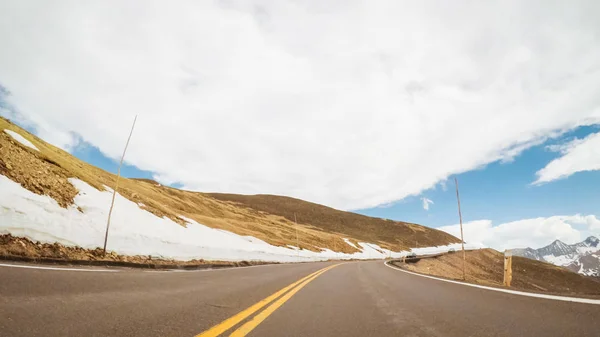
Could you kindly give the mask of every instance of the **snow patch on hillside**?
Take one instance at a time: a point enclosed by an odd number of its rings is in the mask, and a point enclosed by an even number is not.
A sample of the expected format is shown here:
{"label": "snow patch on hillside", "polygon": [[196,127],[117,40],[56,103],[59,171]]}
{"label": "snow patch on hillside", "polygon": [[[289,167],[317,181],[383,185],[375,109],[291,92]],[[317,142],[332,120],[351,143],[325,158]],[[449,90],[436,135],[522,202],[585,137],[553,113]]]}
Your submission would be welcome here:
{"label": "snow patch on hillside", "polygon": [[[107,249],[121,254],[134,255],[145,255],[182,260],[198,259],[239,261],[250,260],[288,262],[313,261],[332,259],[379,259],[404,256],[408,252],[392,252],[371,243],[359,242],[361,252],[346,254],[324,249],[320,252],[314,252],[287,247],[277,247],[251,236],[242,236],[225,230],[210,228],[184,216],[180,216],[187,224],[186,228],[167,218],[161,218],[143,209],[137,204],[117,194],[112,216]],[[26,237],[32,240],[51,243],[56,242],[71,246],[79,246],[90,249],[103,246],[107,217],[113,190],[100,191],[80,180],[72,178],[68,180],[80,191],[75,198],[75,204],[66,209],[59,206],[55,200],[47,196],[34,194],[6,177],[0,174],[0,234],[9,233],[13,235]],[[422,248],[415,250],[419,255],[446,251],[450,248],[459,248],[460,244],[440,247]]]}
{"label": "snow patch on hillside", "polygon": [[542,257],[545,261],[555,265],[561,266],[565,266],[577,260],[578,256],[574,255],[561,255],[557,256],[551,255],[547,255]]}
{"label": "snow patch on hillside", "polygon": [[350,239],[345,238],[343,240],[349,245],[354,248],[359,249],[361,248],[356,246],[349,240]]}
{"label": "snow patch on hillside", "polygon": [[598,252],[600,249],[600,248],[596,247],[577,247],[577,253],[580,255],[588,255],[592,253]]}
{"label": "snow patch on hillside", "polygon": [[4,132],[9,135],[16,141],[25,146],[37,151],[39,151],[39,150],[35,145],[18,133],[11,130],[5,129]]}

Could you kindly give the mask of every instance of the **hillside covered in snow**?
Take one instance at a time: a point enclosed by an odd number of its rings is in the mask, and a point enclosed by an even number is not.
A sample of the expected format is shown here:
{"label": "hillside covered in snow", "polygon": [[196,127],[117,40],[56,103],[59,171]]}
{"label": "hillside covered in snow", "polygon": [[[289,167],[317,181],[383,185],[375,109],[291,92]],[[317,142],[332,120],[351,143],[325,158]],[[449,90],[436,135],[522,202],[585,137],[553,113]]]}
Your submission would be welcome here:
{"label": "hillside covered in snow", "polygon": [[[356,258],[361,259],[401,256],[419,242],[418,254],[446,250],[450,247],[458,247],[459,240],[444,232],[414,224],[367,217],[287,197],[219,195],[173,189],[150,180],[121,178],[112,217],[107,249],[122,254],[155,256],[176,259],[295,261]],[[0,118],[0,234],[10,234],[48,243],[57,242],[67,245],[93,249],[103,245],[106,222],[116,176],[84,162],[30,134],[7,120]],[[292,220],[295,213],[298,218],[298,225]]]}

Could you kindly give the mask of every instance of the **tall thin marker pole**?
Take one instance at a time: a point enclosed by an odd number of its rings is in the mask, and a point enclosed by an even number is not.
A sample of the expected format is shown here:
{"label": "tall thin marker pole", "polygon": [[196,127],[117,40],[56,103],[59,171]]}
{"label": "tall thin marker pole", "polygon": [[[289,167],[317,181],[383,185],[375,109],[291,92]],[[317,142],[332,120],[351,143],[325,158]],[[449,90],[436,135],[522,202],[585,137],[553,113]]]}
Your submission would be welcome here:
{"label": "tall thin marker pole", "polygon": [[463,225],[460,201],[459,193],[458,184],[457,178],[455,176],[454,181],[455,179],[456,193],[458,205],[458,210],[460,222],[461,240],[462,249],[463,257],[463,280],[466,280],[465,263],[466,265],[466,255],[464,247],[464,246]]}
{"label": "tall thin marker pole", "polygon": [[112,211],[113,211],[114,203],[119,184],[121,169],[128,146],[137,120],[137,115],[136,115],[133,122],[130,133],[128,138],[119,164],[117,177],[115,186],[112,197],[111,204],[109,211],[104,242],[103,253],[106,254],[107,241],[108,237]]}
{"label": "tall thin marker pole", "polygon": [[296,213],[294,213],[294,218],[296,234],[296,242],[298,249],[297,254],[299,259],[300,253],[300,249],[298,237],[298,226],[296,217]]}

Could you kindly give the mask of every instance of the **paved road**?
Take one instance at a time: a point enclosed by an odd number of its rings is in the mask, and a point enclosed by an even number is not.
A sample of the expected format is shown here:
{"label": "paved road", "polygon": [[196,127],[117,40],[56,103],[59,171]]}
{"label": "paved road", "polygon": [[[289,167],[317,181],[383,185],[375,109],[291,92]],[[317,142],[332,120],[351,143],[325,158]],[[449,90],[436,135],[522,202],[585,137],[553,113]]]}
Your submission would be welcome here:
{"label": "paved road", "polygon": [[[238,269],[195,272],[147,272],[135,270],[121,270],[117,272],[92,272],[24,269],[0,266],[0,336],[191,336],[245,336],[479,336],[598,336],[600,332],[600,306],[531,298],[463,286],[412,275],[386,267],[381,261],[351,262],[333,267],[336,263],[316,263],[292,265],[274,265]],[[277,294],[279,289],[289,290],[283,294]],[[260,302],[270,296],[273,301]]]}

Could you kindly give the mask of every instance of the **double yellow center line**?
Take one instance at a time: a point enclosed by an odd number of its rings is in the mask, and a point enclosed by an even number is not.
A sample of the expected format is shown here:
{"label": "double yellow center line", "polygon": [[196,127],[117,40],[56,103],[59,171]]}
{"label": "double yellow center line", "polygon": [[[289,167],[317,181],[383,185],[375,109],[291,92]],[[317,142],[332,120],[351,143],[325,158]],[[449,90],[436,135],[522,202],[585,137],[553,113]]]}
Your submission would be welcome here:
{"label": "double yellow center line", "polygon": [[259,313],[236,330],[229,337],[240,337],[245,336],[254,329],[270,315],[287,301],[302,288],[322,274],[340,264],[330,266],[326,267],[303,278],[282,289],[233,316],[194,337],[215,337],[220,335],[233,327],[264,307],[270,304],[266,309]]}

